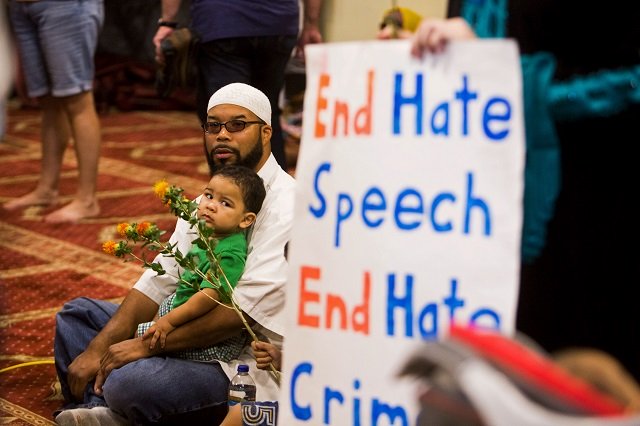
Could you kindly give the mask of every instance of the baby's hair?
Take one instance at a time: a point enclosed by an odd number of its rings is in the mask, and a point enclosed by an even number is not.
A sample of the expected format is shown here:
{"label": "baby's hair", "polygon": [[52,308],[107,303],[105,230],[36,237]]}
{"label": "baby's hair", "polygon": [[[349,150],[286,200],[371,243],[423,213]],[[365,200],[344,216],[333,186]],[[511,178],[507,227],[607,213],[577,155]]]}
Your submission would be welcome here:
{"label": "baby's hair", "polygon": [[235,165],[227,165],[216,169],[211,176],[221,176],[229,179],[240,188],[246,211],[258,214],[262,206],[266,193],[263,181],[252,169],[243,166]]}

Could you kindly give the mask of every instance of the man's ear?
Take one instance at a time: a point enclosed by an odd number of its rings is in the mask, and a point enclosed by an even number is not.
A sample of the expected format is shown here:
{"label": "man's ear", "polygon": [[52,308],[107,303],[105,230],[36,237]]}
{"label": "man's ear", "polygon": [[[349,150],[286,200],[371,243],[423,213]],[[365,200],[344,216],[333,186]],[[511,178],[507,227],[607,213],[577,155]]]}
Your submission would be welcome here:
{"label": "man's ear", "polygon": [[262,125],[261,128],[263,144],[266,142],[270,142],[272,135],[273,128],[269,125]]}
{"label": "man's ear", "polygon": [[251,212],[246,212],[248,213],[245,213],[243,218],[239,225],[240,229],[245,229],[251,226],[255,221],[257,216],[255,213]]}

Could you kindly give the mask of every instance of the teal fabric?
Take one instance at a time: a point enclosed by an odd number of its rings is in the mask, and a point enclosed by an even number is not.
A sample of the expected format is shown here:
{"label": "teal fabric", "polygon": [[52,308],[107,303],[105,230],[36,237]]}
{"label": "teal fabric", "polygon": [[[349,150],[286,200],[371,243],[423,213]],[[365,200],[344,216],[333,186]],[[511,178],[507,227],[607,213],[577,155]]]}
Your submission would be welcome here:
{"label": "teal fabric", "polygon": [[561,187],[561,172],[559,140],[555,130],[555,122],[569,121],[594,117],[603,117],[612,115],[640,102],[640,66],[604,71],[584,76],[577,76],[567,81],[553,81],[555,66],[555,58],[550,53],[542,52],[521,57],[525,114],[526,146],[527,150],[525,174],[524,217],[522,237],[522,260],[529,263],[537,257],[545,244],[547,223],[553,215],[556,201]]}
{"label": "teal fabric", "polygon": [[532,262],[545,245],[547,224],[553,215],[561,183],[561,170],[559,142],[551,112],[547,103],[547,95],[552,82],[555,69],[555,61],[552,55],[544,52],[531,55],[521,55],[525,119],[526,153],[524,182],[523,225],[521,247],[522,261]]}
{"label": "teal fabric", "polygon": [[575,77],[568,81],[554,83],[550,88],[547,101],[554,117],[558,121],[569,121],[591,117],[604,117],[616,114],[627,109],[630,105],[640,103],[640,65],[633,67],[602,71],[588,75]]}
{"label": "teal fabric", "polygon": [[462,2],[461,15],[471,26],[478,37],[485,38],[502,38],[506,37],[506,26],[508,14],[507,6],[507,0],[470,0]]}
{"label": "teal fabric", "polygon": [[[577,76],[567,81],[553,81],[556,64],[552,53],[540,52],[521,56],[526,140],[525,180],[523,208],[523,225],[521,245],[521,255],[523,262],[530,263],[539,255],[546,242],[547,224],[554,214],[556,201],[561,187],[561,164],[559,140],[555,128],[555,123],[580,119],[609,116],[625,110],[628,105],[640,103],[640,66],[616,70],[607,70],[584,76]],[[505,37],[508,12],[507,0],[462,0],[461,15],[481,38]]]}

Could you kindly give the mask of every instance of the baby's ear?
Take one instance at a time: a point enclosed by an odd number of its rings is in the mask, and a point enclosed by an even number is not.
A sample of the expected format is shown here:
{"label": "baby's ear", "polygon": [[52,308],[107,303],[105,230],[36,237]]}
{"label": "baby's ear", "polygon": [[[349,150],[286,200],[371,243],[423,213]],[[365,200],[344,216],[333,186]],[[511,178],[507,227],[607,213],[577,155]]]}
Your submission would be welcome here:
{"label": "baby's ear", "polygon": [[246,212],[248,213],[245,213],[243,218],[239,225],[240,229],[245,229],[251,226],[255,221],[257,216],[255,213],[251,212]]}

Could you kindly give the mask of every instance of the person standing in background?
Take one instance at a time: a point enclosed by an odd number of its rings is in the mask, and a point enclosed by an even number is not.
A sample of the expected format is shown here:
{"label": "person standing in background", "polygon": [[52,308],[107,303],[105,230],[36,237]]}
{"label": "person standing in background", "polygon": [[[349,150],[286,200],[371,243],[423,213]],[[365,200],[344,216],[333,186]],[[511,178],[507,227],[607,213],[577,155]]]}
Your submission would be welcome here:
{"label": "person standing in background", "polygon": [[0,62],[0,142],[3,139],[6,128],[6,104],[12,81],[13,62],[12,61],[13,53],[11,50],[10,41],[10,37],[8,29],[8,23],[5,14],[5,7],[0,8],[0,57],[6,58]]}
{"label": "person standing in background", "polygon": [[95,108],[92,90],[95,70],[94,58],[98,37],[104,18],[103,0],[89,0],[81,2],[69,0],[47,0],[31,1],[9,0],[9,9],[29,96],[37,99],[42,110],[41,134],[42,142],[42,154],[40,178],[37,187],[32,191],[3,205],[6,210],[14,210],[34,205],[49,206],[57,202],[59,181],[64,153],[72,137],[78,164],[78,190],[72,202],[44,217],[46,223],[73,223],[85,218],[97,216],[100,211],[96,194],[99,153],[101,138],[100,124]]}
{"label": "person standing in background", "polygon": [[[197,112],[202,124],[206,121],[207,103],[211,94],[227,84],[235,82],[245,83],[257,88],[266,94],[270,101],[273,114],[272,120],[273,134],[271,141],[273,154],[280,165],[287,171],[284,147],[284,139],[280,122],[279,96],[284,83],[285,68],[297,43],[296,56],[302,56],[305,44],[322,42],[319,24],[321,0],[304,0],[302,27],[298,38],[300,7],[299,0],[258,1],[252,0],[235,0],[231,2],[220,0],[196,0],[190,4],[191,28],[200,40],[195,61],[198,73],[197,92]],[[182,0],[162,0],[162,12],[153,41],[156,48],[156,60],[160,63],[165,62],[159,45],[179,24],[175,21]]]}
{"label": "person standing in background", "polygon": [[410,8],[402,7],[394,7],[384,12],[376,38],[380,40],[401,39],[410,38],[417,28],[422,18],[422,16]]}
{"label": "person standing in background", "polygon": [[425,19],[416,32],[412,49],[414,56],[441,51],[448,41],[481,37],[508,37],[517,40],[521,54],[527,147],[525,182],[521,280],[516,327],[550,352],[573,347],[587,347],[602,350],[617,359],[636,379],[640,381],[640,329],[635,312],[640,292],[636,283],[640,274],[640,264],[629,244],[640,238],[636,212],[629,202],[635,197],[639,181],[634,148],[640,111],[640,3],[616,1],[591,6],[577,0],[558,2],[551,0],[450,0],[448,20]]}

